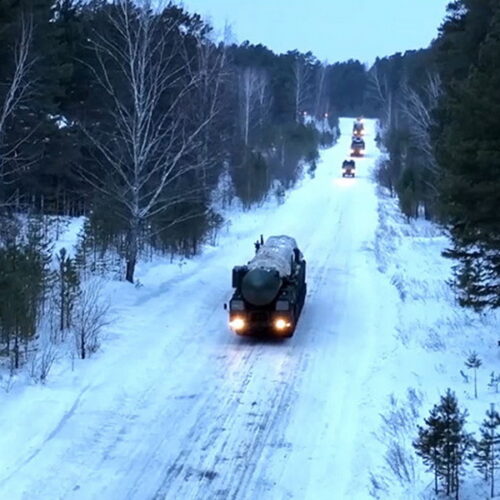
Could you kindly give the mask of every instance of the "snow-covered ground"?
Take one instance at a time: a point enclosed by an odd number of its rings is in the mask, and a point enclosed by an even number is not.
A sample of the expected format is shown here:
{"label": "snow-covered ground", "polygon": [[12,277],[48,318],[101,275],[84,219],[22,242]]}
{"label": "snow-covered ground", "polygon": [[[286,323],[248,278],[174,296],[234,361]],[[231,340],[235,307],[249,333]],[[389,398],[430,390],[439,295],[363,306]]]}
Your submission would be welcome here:
{"label": "snow-covered ground", "polygon": [[[417,435],[417,424],[422,425],[431,408],[440,402],[440,398],[449,387],[455,392],[461,409],[467,409],[469,415],[466,429],[480,439],[479,427],[492,403],[500,410],[500,395],[489,385],[491,372],[499,373],[500,348],[496,345],[500,337],[500,314],[491,311],[480,314],[458,307],[452,290],[446,282],[452,278],[453,262],[440,256],[450,242],[434,224],[422,220],[407,222],[400,213],[396,200],[380,193],[377,251],[381,271],[389,278],[398,293],[395,334],[398,341],[387,359],[387,375],[392,379],[382,421],[376,434],[381,446],[380,450],[387,458],[383,466],[374,470],[372,491],[378,499],[436,498],[433,492],[433,476],[426,472],[420,458],[415,455],[411,444]],[[465,500],[487,499],[489,491],[473,465],[469,463],[468,472],[461,488],[460,499]],[[483,363],[478,372],[478,399],[474,398],[473,372],[466,367],[464,363],[471,351],[476,351]],[[399,468],[395,456],[401,456]]]}
{"label": "snow-covered ground", "polygon": [[[484,354],[484,376],[498,363],[493,317],[478,317],[458,310],[444,281],[451,265],[439,256],[446,241],[430,224],[405,225],[392,201],[379,192],[370,176],[378,154],[374,143],[375,123],[367,121],[367,157],[357,161],[357,178],[342,179],[340,167],[350,148],[352,118],[340,122],[342,135],[334,149],[324,151],[314,179],[304,179],[280,207],[270,204],[251,212],[235,214],[217,243],[191,261],[170,264],[160,260],[138,268],[139,288],[115,281],[107,286],[115,318],[101,352],[72,368],[61,360],[46,386],[14,386],[9,393],[0,393],[0,498],[19,499],[320,499],[409,498],[408,487],[415,492],[428,483],[417,461],[411,484],[400,484],[386,466],[385,455],[392,439],[383,434],[381,416],[404,405],[417,409],[400,437],[410,447],[415,424],[448,386],[457,390],[459,398],[477,406],[479,420],[491,394],[481,387],[482,403],[470,400],[471,386],[462,384],[459,368],[464,368],[460,350],[478,339],[477,351]],[[294,235],[308,262],[308,298],[294,338],[281,342],[242,339],[229,332],[223,304],[230,296],[231,267],[248,261],[253,255],[253,243],[261,233]]]}

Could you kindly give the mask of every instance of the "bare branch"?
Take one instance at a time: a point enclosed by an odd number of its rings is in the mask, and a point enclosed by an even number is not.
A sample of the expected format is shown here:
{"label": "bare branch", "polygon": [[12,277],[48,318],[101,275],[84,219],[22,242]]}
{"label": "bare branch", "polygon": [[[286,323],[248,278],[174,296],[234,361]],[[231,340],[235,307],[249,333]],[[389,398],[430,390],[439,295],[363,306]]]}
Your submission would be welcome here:
{"label": "bare branch", "polygon": [[394,113],[393,112],[393,94],[388,83],[386,75],[381,75],[378,65],[374,65],[370,70],[368,84],[369,85],[368,89],[372,97],[381,107],[382,113],[381,121],[383,134],[390,128],[393,120]]}
{"label": "bare branch", "polygon": [[437,105],[440,94],[440,79],[437,73],[427,74],[427,83],[420,94],[410,87],[406,81],[402,86],[403,99],[402,104],[402,110],[408,121],[410,134],[412,138],[414,146],[421,152],[426,160],[426,166],[431,172],[436,173],[438,168],[434,155],[430,134],[430,130],[434,123],[432,112]]}
{"label": "bare branch", "polygon": [[124,0],[118,0],[109,11],[109,30],[94,34],[91,43],[97,62],[89,69],[110,101],[105,111],[113,130],[104,133],[99,127],[83,127],[84,132],[94,148],[98,165],[109,173],[105,182],[94,172],[82,172],[83,177],[106,198],[114,200],[125,212],[119,215],[126,220],[129,228],[127,236],[127,269],[134,267],[138,252],[140,231],[154,218],[194,196],[195,191],[201,197],[201,189],[181,180],[195,178],[193,174],[211,165],[211,159],[198,153],[206,131],[219,112],[219,107],[222,69],[225,63],[224,52],[217,58],[196,34],[186,34],[177,20],[149,10],[147,3],[137,7]]}
{"label": "bare branch", "polygon": [[[242,128],[243,137],[245,145],[249,144],[250,123],[254,122],[260,122],[269,108],[266,102],[266,97],[268,94],[268,74],[263,70],[252,67],[245,67],[239,75],[239,86],[241,98]],[[252,119],[257,112],[256,120]]]}
{"label": "bare branch", "polygon": [[35,131],[31,129],[26,135],[21,137],[11,144],[6,144],[6,129],[8,121],[12,118],[17,109],[27,101],[34,85],[34,81],[30,78],[31,70],[37,59],[31,57],[31,53],[33,38],[33,16],[29,15],[21,14],[19,25],[20,26],[18,39],[15,45],[13,57],[14,61],[14,69],[10,81],[7,85],[7,90],[3,102],[0,103],[0,182],[8,182],[7,175],[12,175],[19,169],[14,169],[9,172],[5,172],[5,164],[10,160],[15,159],[17,163],[25,167],[29,164],[29,159],[21,158],[17,152],[22,145],[28,140]]}

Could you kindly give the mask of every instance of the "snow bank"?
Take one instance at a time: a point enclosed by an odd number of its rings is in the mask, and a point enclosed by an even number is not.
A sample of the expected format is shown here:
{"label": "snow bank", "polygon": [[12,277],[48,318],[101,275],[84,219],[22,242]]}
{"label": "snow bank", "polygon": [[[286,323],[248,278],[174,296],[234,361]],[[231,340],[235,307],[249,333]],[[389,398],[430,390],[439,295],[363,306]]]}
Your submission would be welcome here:
{"label": "snow bank", "polygon": [[[415,455],[412,444],[417,435],[417,425],[423,425],[423,420],[449,387],[456,393],[460,406],[469,410],[467,430],[476,433],[491,403],[500,403],[499,395],[488,384],[492,372],[499,372],[500,351],[498,346],[500,315],[492,311],[479,314],[459,307],[448,282],[452,275],[453,262],[443,257],[442,252],[451,244],[440,228],[425,220],[412,220],[409,224],[401,214],[396,201],[380,189],[379,222],[375,247],[380,269],[398,292],[396,337],[397,341],[394,350],[386,361],[386,367],[394,381],[393,389],[387,399],[377,435],[385,461],[373,472],[372,493],[375,498],[433,498],[432,474],[427,472],[420,459]],[[487,497],[486,488],[471,464],[461,492],[461,500],[471,500]],[[484,363],[478,372],[478,400],[474,399],[472,374],[464,365],[465,358],[474,349]]]}

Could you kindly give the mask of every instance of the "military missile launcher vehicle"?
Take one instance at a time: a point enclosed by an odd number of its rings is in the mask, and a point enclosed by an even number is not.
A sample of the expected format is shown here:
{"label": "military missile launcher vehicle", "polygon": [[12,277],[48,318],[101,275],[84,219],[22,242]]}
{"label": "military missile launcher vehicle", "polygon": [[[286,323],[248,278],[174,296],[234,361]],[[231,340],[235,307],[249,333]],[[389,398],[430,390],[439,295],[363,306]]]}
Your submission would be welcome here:
{"label": "military missile launcher vehicle", "polygon": [[358,137],[362,137],[365,133],[364,129],[364,125],[363,120],[359,118],[354,122],[353,127],[353,136]]}
{"label": "military missile launcher vehicle", "polygon": [[356,165],[354,160],[350,159],[351,160],[344,160],[342,164],[342,177],[355,177]]}
{"label": "military missile launcher vehicle", "polygon": [[354,137],[352,138],[351,149],[351,157],[361,157],[364,155],[365,147],[365,143],[363,139],[359,137]]}
{"label": "military missile launcher vehicle", "polygon": [[264,243],[262,236],[260,241],[256,242],[256,255],[247,265],[234,267],[232,271],[232,285],[235,290],[229,303],[229,325],[234,332],[240,335],[257,335],[262,334],[280,337],[292,337],[304,304],[307,289],[306,282],[306,262],[295,241],[291,236],[270,236]]}

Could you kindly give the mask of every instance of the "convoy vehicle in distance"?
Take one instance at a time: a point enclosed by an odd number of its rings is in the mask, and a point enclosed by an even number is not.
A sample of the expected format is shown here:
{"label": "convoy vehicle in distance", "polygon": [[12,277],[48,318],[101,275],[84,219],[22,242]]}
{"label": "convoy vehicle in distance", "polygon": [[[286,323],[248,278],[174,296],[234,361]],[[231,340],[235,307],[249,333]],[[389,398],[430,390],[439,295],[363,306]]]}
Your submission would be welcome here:
{"label": "convoy vehicle in distance", "polygon": [[358,137],[362,137],[364,134],[364,124],[362,118],[357,118],[354,123],[353,126],[353,136]]}
{"label": "convoy vehicle in distance", "polygon": [[342,164],[342,177],[355,177],[355,175],[356,165],[354,160],[350,159],[351,160],[344,160]]}
{"label": "convoy vehicle in distance", "polygon": [[234,332],[239,335],[267,335],[279,337],[291,337],[294,332],[304,304],[307,290],[306,279],[306,262],[293,237],[282,235],[269,237],[264,243],[263,237],[255,243],[256,255],[249,261],[247,265],[234,267],[232,271],[232,285],[235,290],[229,302],[229,325]]}
{"label": "convoy vehicle in distance", "polygon": [[359,137],[354,137],[352,138],[351,149],[351,157],[360,157],[364,155],[365,147],[365,143],[363,139]]}

